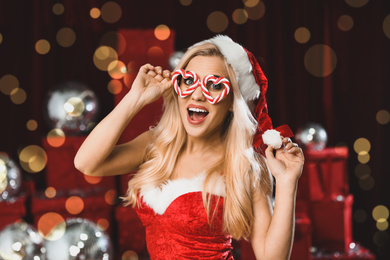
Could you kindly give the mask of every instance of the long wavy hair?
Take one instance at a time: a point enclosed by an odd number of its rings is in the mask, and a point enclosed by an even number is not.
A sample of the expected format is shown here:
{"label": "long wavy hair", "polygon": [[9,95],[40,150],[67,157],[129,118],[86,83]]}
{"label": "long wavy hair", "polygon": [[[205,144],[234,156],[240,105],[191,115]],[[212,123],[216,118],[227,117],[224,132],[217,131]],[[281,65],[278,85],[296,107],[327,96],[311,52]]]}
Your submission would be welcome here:
{"label": "long wavy hair", "polygon": [[[191,59],[197,56],[218,56],[224,59],[229,78],[233,91],[233,110],[226,116],[222,138],[225,146],[223,158],[206,172],[203,191],[203,202],[209,218],[209,223],[212,218],[210,197],[207,191],[211,190],[216,184],[222,172],[225,179],[226,195],[224,202],[223,225],[226,232],[236,239],[249,238],[254,223],[253,206],[253,194],[255,190],[260,190],[268,199],[272,192],[272,180],[264,158],[256,153],[252,145],[253,137],[256,131],[257,123],[240,92],[236,77],[233,70],[217,47],[209,42],[189,49],[182,58],[176,69],[185,68]],[[128,191],[124,199],[126,205],[137,206],[138,196],[141,189],[146,190],[158,187],[173,177],[173,170],[178,156],[186,142],[187,135],[180,117],[177,96],[172,87],[164,95],[164,111],[161,119],[156,127],[152,128],[153,140],[151,145],[147,149],[144,162],[128,184]]]}

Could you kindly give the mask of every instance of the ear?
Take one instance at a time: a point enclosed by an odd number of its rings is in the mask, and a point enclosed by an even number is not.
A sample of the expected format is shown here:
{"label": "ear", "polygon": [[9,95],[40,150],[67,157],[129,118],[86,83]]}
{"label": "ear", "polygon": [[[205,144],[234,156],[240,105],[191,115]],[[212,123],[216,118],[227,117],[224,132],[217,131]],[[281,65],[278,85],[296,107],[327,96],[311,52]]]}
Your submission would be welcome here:
{"label": "ear", "polygon": [[229,111],[232,112],[233,112],[233,104],[231,104],[229,108]]}

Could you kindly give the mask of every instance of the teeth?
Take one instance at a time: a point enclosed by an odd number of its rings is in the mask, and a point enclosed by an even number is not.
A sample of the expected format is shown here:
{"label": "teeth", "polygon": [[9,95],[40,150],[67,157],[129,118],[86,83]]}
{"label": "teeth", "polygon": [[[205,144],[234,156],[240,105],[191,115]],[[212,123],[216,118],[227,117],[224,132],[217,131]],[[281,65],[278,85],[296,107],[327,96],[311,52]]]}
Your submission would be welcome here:
{"label": "teeth", "polygon": [[208,111],[197,108],[188,108],[189,111],[198,112],[203,112],[207,113]]}

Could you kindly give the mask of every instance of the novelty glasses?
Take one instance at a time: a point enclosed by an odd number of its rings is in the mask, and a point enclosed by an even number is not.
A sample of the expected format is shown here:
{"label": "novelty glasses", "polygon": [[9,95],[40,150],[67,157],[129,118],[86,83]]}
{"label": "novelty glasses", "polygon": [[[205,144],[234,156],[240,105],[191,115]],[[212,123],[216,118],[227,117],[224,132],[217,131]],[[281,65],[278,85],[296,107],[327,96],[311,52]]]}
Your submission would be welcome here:
{"label": "novelty glasses", "polygon": [[206,98],[211,104],[215,104],[219,102],[229,94],[230,88],[230,83],[227,78],[221,77],[216,77],[212,75],[205,76],[201,82],[198,76],[195,72],[190,71],[186,71],[182,69],[178,69],[172,73],[172,82],[176,93],[182,98],[186,97],[191,94],[200,86],[203,94]]}

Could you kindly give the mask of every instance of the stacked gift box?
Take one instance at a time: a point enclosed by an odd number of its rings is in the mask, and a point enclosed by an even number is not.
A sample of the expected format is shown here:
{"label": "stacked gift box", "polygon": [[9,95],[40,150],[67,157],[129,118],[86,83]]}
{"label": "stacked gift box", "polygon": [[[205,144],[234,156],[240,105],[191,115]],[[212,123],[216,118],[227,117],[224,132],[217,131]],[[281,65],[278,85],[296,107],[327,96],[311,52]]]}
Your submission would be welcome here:
{"label": "stacked gift box", "polygon": [[[309,231],[306,235],[308,240],[311,240],[312,244],[307,250],[310,250],[310,259],[376,259],[368,250],[354,243],[352,232],[352,217],[353,195],[349,193],[348,176],[347,166],[349,153],[347,147],[329,147],[321,150],[305,150],[305,164],[302,175],[299,181],[299,186],[297,194],[297,206],[296,210],[297,220],[299,215],[303,215],[310,220],[310,226]],[[303,247],[298,250],[298,244],[294,243],[293,254],[292,259],[305,259],[307,258],[294,257],[294,251],[302,251]],[[302,224],[297,221],[297,228]],[[297,239],[297,234],[296,232],[295,239]]]}

